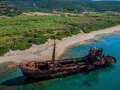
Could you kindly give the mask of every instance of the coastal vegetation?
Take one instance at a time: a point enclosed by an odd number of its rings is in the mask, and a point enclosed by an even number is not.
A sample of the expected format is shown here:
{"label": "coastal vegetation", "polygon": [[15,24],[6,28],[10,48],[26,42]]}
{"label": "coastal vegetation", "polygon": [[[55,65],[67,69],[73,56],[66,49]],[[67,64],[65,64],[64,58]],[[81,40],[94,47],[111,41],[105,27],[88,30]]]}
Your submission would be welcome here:
{"label": "coastal vegetation", "polygon": [[1,16],[0,19],[0,55],[2,55],[9,51],[10,50],[23,50],[28,48],[34,44],[41,44],[45,43],[48,39],[52,39],[54,37],[58,38],[56,39],[61,39],[65,37],[71,36],[77,34],[81,32],[87,33],[92,31],[101,29],[112,26],[120,24],[120,14],[99,13],[93,13],[75,14],[64,14],[64,13],[59,16],[54,16],[56,15],[50,16],[28,16],[22,15],[11,17]]}

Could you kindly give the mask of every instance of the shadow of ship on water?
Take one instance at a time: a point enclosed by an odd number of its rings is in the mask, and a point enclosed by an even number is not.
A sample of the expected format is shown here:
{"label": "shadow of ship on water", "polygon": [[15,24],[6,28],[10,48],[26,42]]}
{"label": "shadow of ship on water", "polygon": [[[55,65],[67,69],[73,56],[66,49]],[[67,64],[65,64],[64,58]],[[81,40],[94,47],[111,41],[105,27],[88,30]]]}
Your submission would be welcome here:
{"label": "shadow of ship on water", "polygon": [[[27,79],[27,78],[23,76],[19,76],[21,77],[18,77],[4,81],[5,82],[1,83],[1,85],[8,86],[17,86],[30,84],[35,83],[41,82],[47,80],[45,81],[50,80],[52,80],[50,78],[42,79]],[[100,73],[105,72],[109,72],[116,67],[112,66],[111,67],[103,68],[101,69],[88,72],[84,72],[81,74],[85,74],[83,75],[88,77],[88,79],[87,77],[85,81],[83,81],[83,84],[85,84],[86,80],[87,82],[86,86],[88,83],[88,82],[91,83],[95,82],[94,81],[93,79],[91,82],[91,77],[92,79],[94,75],[94,79],[97,79],[95,81],[99,81],[99,79]],[[88,75],[92,73],[93,74],[92,77]],[[68,76],[63,76],[60,78],[64,78]],[[81,73],[77,73],[78,75]],[[75,75],[70,75],[73,76]]]}
{"label": "shadow of ship on water", "polygon": [[[20,77],[16,77],[17,78],[9,79],[9,80],[7,80],[5,82],[1,83],[1,85],[4,85],[4,86],[20,86],[20,85],[27,85],[27,84],[37,83],[37,82],[43,81],[43,80],[39,80],[39,79],[27,79],[26,77],[23,76],[20,76]],[[48,80],[47,78],[46,80]],[[45,80],[45,79],[44,79]]]}

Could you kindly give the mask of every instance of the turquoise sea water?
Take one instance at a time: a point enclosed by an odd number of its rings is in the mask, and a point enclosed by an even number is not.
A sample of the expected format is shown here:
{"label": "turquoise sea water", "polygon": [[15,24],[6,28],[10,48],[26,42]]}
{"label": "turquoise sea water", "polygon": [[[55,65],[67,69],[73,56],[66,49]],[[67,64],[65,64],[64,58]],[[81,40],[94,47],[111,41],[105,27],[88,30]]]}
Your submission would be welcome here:
{"label": "turquoise sea water", "polygon": [[36,82],[32,82],[26,83],[23,78],[20,70],[18,69],[1,76],[0,74],[0,90],[120,90],[120,53],[120,33],[118,33],[114,35],[106,35],[100,40],[96,40],[94,39],[89,42],[89,43],[82,45],[75,45],[71,47],[66,50],[62,57],[63,58],[77,57],[86,55],[90,47],[98,47],[103,48],[106,55],[112,55],[116,57],[117,59],[117,63],[112,67],[104,69],[102,69],[90,72],[91,73],[82,73],[66,77],[62,78],[58,78],[49,80]]}

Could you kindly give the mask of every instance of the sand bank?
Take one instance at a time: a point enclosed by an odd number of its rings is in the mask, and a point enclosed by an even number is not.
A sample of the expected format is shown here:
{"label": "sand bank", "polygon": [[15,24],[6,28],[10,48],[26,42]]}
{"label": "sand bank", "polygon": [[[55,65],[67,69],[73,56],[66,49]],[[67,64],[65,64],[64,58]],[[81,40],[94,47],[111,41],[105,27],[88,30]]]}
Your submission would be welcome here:
{"label": "sand bank", "polygon": [[[41,61],[50,60],[52,55],[52,51],[53,47],[52,48],[53,44],[53,41],[51,40],[47,40],[49,41],[44,44],[40,45],[34,45],[30,48],[22,51],[18,50],[14,51],[10,51],[3,56],[0,56],[0,63],[11,61],[15,62],[19,62],[27,60],[36,60]],[[108,34],[112,34],[111,33],[120,31],[120,25],[116,25],[118,26],[115,26],[108,28],[95,31],[88,33],[84,33],[86,34],[81,33],[76,35],[71,36],[73,37],[68,37],[61,40],[57,40],[57,46],[56,55],[56,59],[58,59],[62,54],[65,50],[67,48],[76,43],[87,41],[93,38],[98,35]]]}

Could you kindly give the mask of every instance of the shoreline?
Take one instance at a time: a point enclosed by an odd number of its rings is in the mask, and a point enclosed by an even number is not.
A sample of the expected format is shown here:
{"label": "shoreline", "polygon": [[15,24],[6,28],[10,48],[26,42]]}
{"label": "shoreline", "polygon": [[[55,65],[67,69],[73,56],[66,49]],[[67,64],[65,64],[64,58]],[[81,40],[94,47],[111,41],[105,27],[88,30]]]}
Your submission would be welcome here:
{"label": "shoreline", "polygon": [[[29,60],[35,60],[40,61],[51,60],[52,54],[53,44],[53,40],[47,40],[49,41],[44,44],[40,45],[32,45],[32,47],[28,49],[21,51],[20,50],[12,51],[11,50],[3,56],[0,56],[0,63],[9,62],[14,62],[18,63],[22,61]],[[61,40],[56,40],[57,45],[56,52],[56,59],[60,59],[59,58],[64,52],[67,48],[77,43],[85,43],[92,39],[98,35],[110,34],[115,32],[119,32],[120,30],[120,25],[116,25],[118,26],[109,27],[109,28],[102,29],[95,31],[89,32],[91,33],[83,33],[85,34],[81,33],[76,35],[74,35],[71,37],[64,38]]]}

